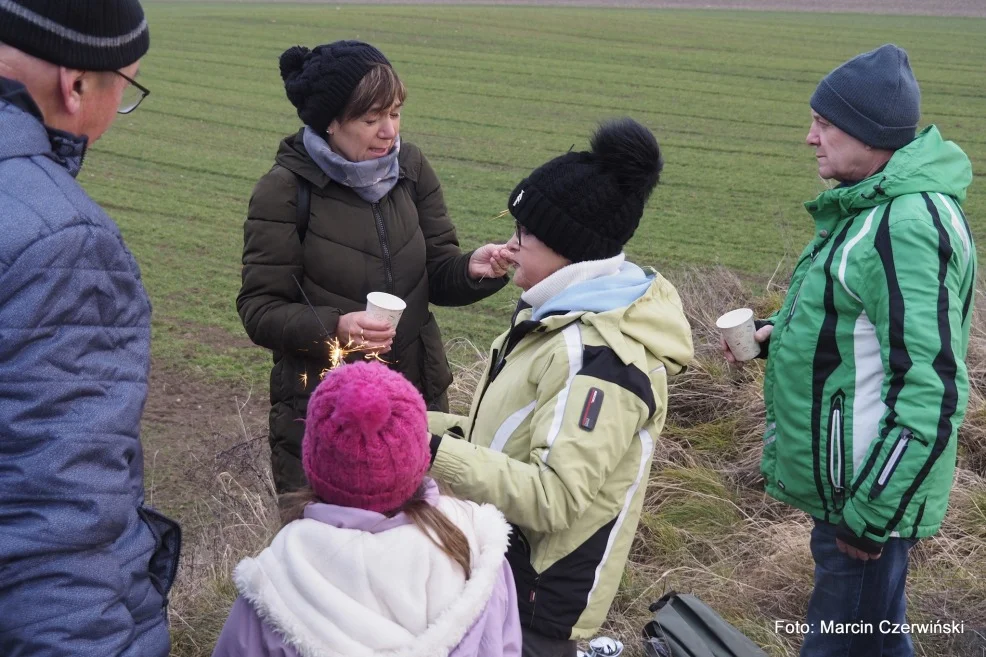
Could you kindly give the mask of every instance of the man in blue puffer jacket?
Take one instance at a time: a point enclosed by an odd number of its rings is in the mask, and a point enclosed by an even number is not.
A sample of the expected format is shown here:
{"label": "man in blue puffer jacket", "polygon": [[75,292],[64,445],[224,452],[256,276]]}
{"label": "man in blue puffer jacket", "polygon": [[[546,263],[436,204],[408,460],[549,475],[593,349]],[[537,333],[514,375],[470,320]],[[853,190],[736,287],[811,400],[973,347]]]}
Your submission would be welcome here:
{"label": "man in blue puffer jacket", "polygon": [[0,0],[0,565],[0,654],[4,657],[100,656],[163,657],[170,651],[165,602],[177,565],[180,535],[177,525],[143,505],[143,457],[138,428],[146,396],[149,365],[150,307],[137,266],[113,222],[75,181],[88,143],[100,138],[118,111],[131,111],[147,92],[132,81],[150,40],[138,0],[89,0],[85,2]]}

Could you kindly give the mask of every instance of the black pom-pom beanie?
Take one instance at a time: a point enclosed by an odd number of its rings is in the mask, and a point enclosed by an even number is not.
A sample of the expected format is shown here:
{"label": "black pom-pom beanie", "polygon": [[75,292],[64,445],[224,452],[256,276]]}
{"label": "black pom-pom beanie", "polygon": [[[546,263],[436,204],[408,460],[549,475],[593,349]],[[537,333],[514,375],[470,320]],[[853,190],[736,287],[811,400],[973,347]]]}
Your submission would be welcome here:
{"label": "black pom-pom beanie", "polygon": [[574,262],[610,258],[620,253],[639,225],[647,199],[659,180],[664,161],[653,133],[632,119],[624,118],[602,124],[592,138],[589,151],[569,152],[550,161],[536,169],[515,188],[508,198],[508,209],[522,226],[555,252]]}
{"label": "black pom-pom beanie", "polygon": [[295,46],[285,51],[280,58],[280,71],[287,97],[296,108],[300,119],[319,134],[325,133],[330,123],[341,114],[356,87],[374,65],[391,65],[379,50],[369,44],[358,41],[338,41],[319,46],[311,50],[301,46]]}

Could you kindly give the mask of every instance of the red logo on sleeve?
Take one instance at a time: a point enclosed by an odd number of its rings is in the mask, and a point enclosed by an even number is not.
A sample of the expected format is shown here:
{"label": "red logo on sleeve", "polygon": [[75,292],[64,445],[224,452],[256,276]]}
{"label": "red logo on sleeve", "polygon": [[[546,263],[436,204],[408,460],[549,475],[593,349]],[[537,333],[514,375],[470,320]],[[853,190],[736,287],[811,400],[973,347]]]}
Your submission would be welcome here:
{"label": "red logo on sleeve", "polygon": [[600,412],[604,397],[603,391],[597,388],[593,387],[589,391],[585,400],[581,414],[579,423],[579,427],[587,431],[593,431]]}

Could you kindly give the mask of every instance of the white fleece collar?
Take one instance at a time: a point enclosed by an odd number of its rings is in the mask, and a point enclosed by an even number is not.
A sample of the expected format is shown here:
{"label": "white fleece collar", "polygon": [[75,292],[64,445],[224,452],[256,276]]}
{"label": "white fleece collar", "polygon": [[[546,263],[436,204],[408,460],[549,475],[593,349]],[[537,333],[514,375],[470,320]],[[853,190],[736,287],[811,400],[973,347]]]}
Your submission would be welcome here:
{"label": "white fleece collar", "polygon": [[609,259],[585,261],[571,264],[561,268],[524,292],[520,297],[532,307],[532,312],[536,312],[538,308],[563,291],[575,284],[600,277],[614,274],[619,271],[625,260],[625,254],[621,253]]}
{"label": "white fleece collar", "polygon": [[351,529],[340,529],[312,519],[297,520],[280,531],[269,547],[254,559],[244,559],[233,572],[237,588],[264,621],[281,634],[302,657],[427,657],[446,653],[456,646],[485,608],[502,567],[510,530],[501,513],[489,504],[484,506],[444,497],[436,505],[463,531],[470,543],[473,573],[467,582],[462,571],[414,525],[406,525],[375,534]]}

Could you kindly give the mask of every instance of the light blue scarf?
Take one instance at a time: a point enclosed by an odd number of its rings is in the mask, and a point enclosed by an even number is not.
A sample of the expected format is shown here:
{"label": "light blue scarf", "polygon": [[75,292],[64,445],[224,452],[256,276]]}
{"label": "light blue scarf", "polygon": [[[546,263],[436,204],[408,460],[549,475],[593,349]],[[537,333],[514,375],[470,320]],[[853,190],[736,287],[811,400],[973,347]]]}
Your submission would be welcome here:
{"label": "light blue scarf", "polygon": [[400,137],[395,141],[395,145],[387,155],[376,159],[358,162],[351,162],[331,150],[325,140],[309,126],[305,126],[303,141],[306,150],[313,160],[326,175],[335,182],[350,187],[367,203],[376,203],[390,192],[397,183],[399,175],[398,157],[400,149]]}

